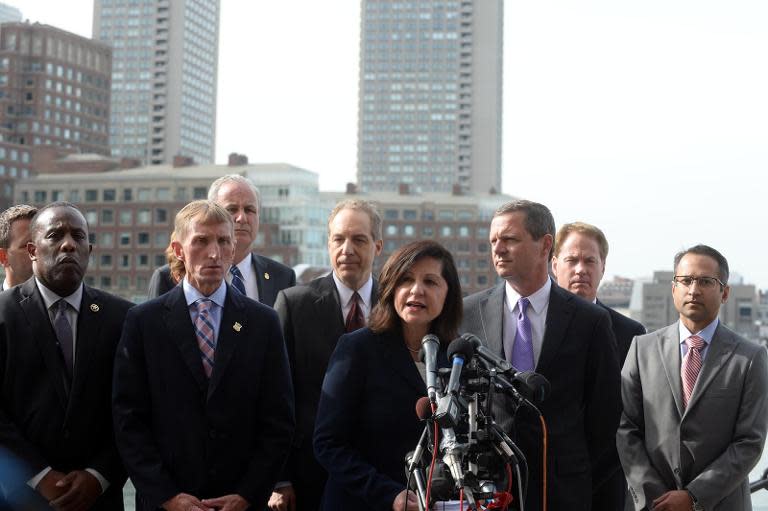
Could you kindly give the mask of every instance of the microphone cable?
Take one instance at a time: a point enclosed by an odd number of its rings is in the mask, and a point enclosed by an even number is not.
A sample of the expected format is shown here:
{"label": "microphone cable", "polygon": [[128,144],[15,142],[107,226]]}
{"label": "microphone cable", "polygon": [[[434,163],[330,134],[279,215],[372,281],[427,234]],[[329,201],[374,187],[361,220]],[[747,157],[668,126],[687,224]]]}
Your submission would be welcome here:
{"label": "microphone cable", "polygon": [[[438,426],[437,421],[433,421],[434,432],[433,437],[433,441],[432,460],[431,460],[428,478],[426,496],[425,509],[430,509],[431,489],[434,469],[437,457],[438,449]],[[435,403],[431,403],[433,416],[437,407]]]}

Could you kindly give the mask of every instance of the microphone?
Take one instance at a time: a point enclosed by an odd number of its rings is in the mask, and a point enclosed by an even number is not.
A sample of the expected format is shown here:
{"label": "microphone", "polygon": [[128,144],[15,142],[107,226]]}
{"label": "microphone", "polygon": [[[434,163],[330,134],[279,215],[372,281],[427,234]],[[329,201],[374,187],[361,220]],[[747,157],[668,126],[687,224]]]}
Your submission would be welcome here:
{"label": "microphone", "polygon": [[[410,456],[409,454],[408,465],[408,471],[412,472],[415,467],[419,464],[424,451],[426,440],[431,437],[429,423],[425,427],[419,440],[416,448]],[[431,405],[428,397],[422,397],[417,400],[415,407],[416,414],[420,421],[425,421],[431,418],[432,414],[431,409]]]}
{"label": "microphone", "polygon": [[509,362],[486,347],[478,337],[470,333],[464,333],[461,337],[468,341],[473,346],[476,353],[482,358],[493,365],[496,369],[498,373],[505,374],[511,372],[512,377],[517,372],[513,366]]}
{"label": "microphone", "polygon": [[445,390],[445,394],[455,394],[459,391],[460,377],[464,364],[471,359],[474,353],[475,349],[472,343],[466,339],[459,337],[450,343],[447,352],[449,358],[453,362],[448,385]]}
{"label": "microphone", "polygon": [[428,334],[422,338],[422,348],[420,354],[421,360],[426,366],[426,378],[427,390],[430,402],[436,403],[440,393],[438,386],[437,369],[437,354],[440,343],[438,337],[433,334]]}

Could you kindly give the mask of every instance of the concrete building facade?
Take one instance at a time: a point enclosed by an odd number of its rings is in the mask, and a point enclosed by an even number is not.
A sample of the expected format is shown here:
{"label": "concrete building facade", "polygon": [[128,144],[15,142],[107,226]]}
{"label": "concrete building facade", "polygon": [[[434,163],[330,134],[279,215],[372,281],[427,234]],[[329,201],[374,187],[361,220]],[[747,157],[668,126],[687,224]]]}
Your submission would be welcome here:
{"label": "concrete building facade", "polygon": [[109,46],[50,26],[26,23],[5,23],[0,26],[0,207],[7,207],[11,202],[13,180],[27,177],[31,171],[37,171],[36,162],[41,154],[54,150],[75,153],[92,153],[109,155],[108,139],[111,65],[112,52]]}
{"label": "concrete building facade", "polygon": [[113,156],[119,158],[137,158],[145,164],[170,164],[176,155],[191,157],[198,163],[206,164],[214,162],[220,4],[219,0],[95,0],[94,5],[93,38],[110,43],[114,49],[112,84],[112,120],[110,138]]}
{"label": "concrete building facade", "polygon": [[442,0],[420,1],[362,0],[358,140],[358,183],[362,192],[397,191],[400,183],[408,184],[414,192],[452,192],[456,186],[460,191],[483,194],[501,191],[501,147],[503,0]]}

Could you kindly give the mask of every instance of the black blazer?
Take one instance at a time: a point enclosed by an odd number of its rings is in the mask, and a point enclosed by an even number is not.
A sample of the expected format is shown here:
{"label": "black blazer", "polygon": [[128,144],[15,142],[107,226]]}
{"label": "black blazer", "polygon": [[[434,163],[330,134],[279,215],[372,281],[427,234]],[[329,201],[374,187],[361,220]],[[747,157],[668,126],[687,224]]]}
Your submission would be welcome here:
{"label": "black blazer", "polygon": [[[394,499],[406,486],[405,455],[415,448],[424,427],[415,414],[415,402],[426,393],[426,386],[400,335],[394,334],[375,334],[367,327],[341,337],[329,363],[322,389],[314,437],[314,446],[317,459],[329,474],[321,507],[325,511],[391,510]],[[441,350],[440,365],[446,365],[445,352]]]}
{"label": "black blazer", "polygon": [[[610,447],[615,445],[615,437],[621,410],[619,370],[615,344],[608,312],[559,287],[553,281],[551,290],[541,353],[535,370],[547,378],[551,385],[550,395],[539,407],[545,419],[548,430],[548,507],[554,510],[590,510],[594,471],[600,471],[599,465]],[[525,509],[541,509],[542,477],[541,427],[538,417],[522,408],[514,421],[511,415],[512,405],[503,398],[497,401],[494,411],[497,421],[507,430],[526,456],[529,468],[529,481]],[[474,333],[493,351],[503,356],[502,318],[505,292],[503,283],[465,298],[462,331]]]}
{"label": "black blazer", "polygon": [[598,300],[597,304],[609,312],[612,327],[617,343],[617,351],[619,358],[619,366],[622,367],[627,355],[629,348],[634,337],[640,335],[644,335],[646,331],[645,327],[640,323],[626,316],[607,306]]}
{"label": "black blazer", "polygon": [[129,475],[137,490],[136,510],[153,510],[181,491],[204,499],[235,493],[247,499],[253,509],[261,509],[266,503],[287,454],[294,426],[292,389],[286,355],[277,317],[273,309],[244,297],[228,286],[217,342],[213,372],[210,381],[205,378],[197,342],[181,285],[164,295],[138,306],[128,314],[116,358],[113,388],[113,407],[116,441]]}
{"label": "black blazer", "polygon": [[[257,285],[259,293],[259,302],[272,307],[279,291],[296,285],[296,277],[293,269],[269,258],[252,253],[252,263],[257,280]],[[176,286],[171,276],[169,265],[167,264],[158,268],[152,273],[148,288],[148,299],[152,299],[164,294]]]}
{"label": "black blazer", "polygon": [[[312,447],[312,440],[322,385],[328,363],[340,337],[345,333],[344,319],[337,289],[332,274],[312,280],[308,285],[292,287],[279,292],[274,306],[280,320],[291,366],[296,408],[296,432],[291,453],[282,479],[291,482],[297,495],[297,511],[314,511],[318,509],[327,475],[325,471],[316,461]],[[377,295],[377,283],[374,278],[371,300],[375,303]]]}
{"label": "black blazer", "polygon": [[[57,340],[41,295],[33,278],[0,294],[0,447],[8,450],[23,463],[22,484],[48,466],[65,473],[77,469],[93,468],[111,484],[92,509],[101,510],[123,509],[122,488],[125,481],[125,474],[113,439],[110,394],[114,356],[125,316],[132,303],[85,285],[78,319],[74,375],[70,386],[66,381],[62,358],[57,346]],[[37,498],[25,484],[17,489],[19,498]]]}

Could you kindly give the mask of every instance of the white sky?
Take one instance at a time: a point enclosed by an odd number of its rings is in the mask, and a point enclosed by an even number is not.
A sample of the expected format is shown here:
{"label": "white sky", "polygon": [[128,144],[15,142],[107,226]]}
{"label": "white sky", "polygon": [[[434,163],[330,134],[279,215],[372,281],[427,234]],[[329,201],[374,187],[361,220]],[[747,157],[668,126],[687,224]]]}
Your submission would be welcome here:
{"label": "white sky", "polygon": [[[611,245],[606,276],[646,277],[654,270],[670,268],[674,252],[701,241],[721,250],[735,271],[762,288],[768,288],[767,233],[768,203],[768,3],[763,0],[646,0],[642,2],[550,0],[543,2],[505,1],[503,192],[547,203],[559,224],[582,219],[604,229]],[[251,162],[287,162],[319,173],[321,190],[339,190],[356,176],[359,0],[222,0],[220,52],[217,162],[233,151],[247,154]],[[91,36],[92,0],[3,0],[21,9],[25,18]]]}

